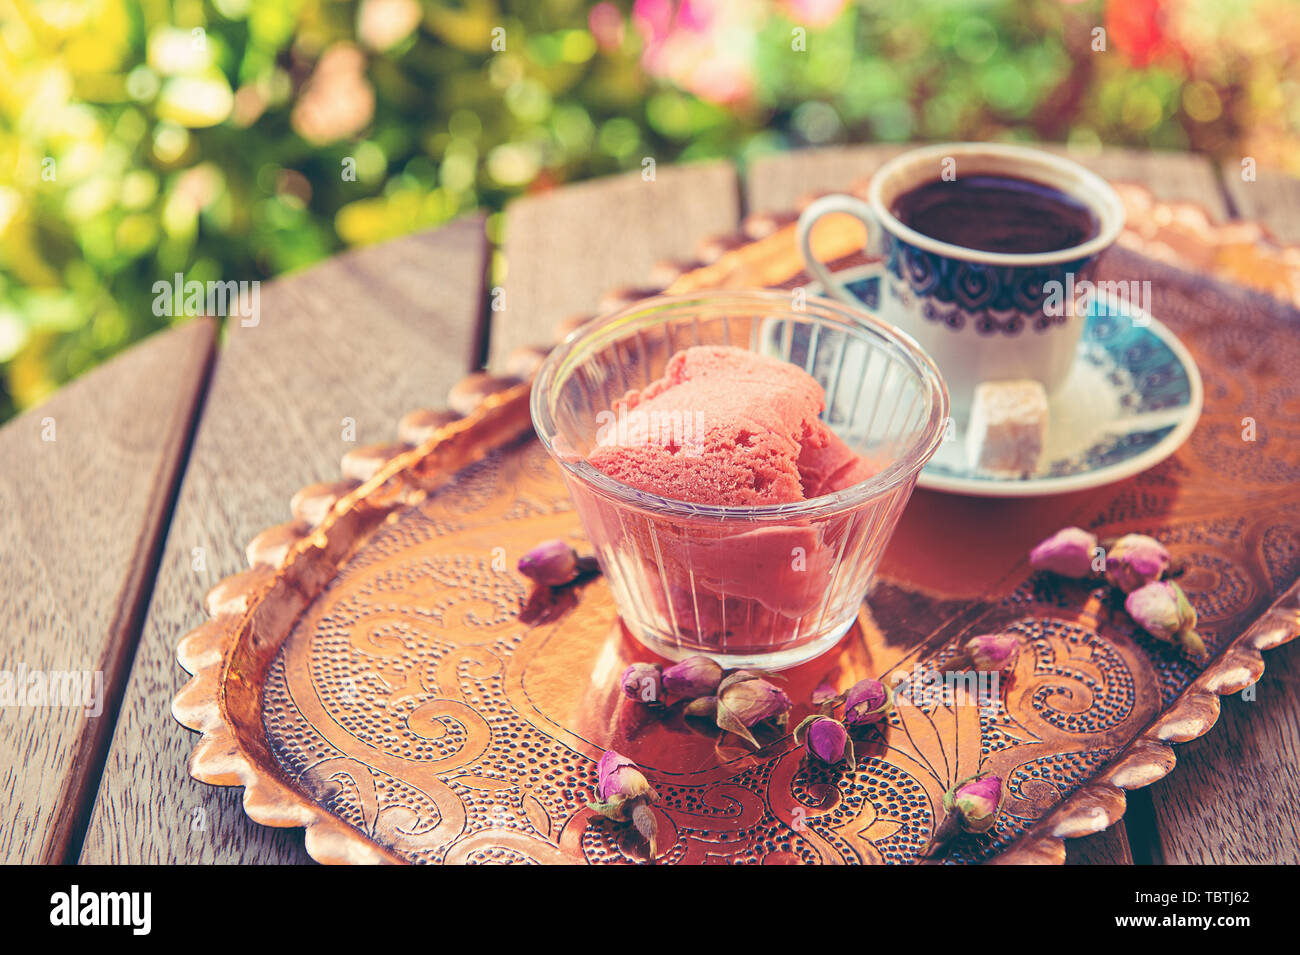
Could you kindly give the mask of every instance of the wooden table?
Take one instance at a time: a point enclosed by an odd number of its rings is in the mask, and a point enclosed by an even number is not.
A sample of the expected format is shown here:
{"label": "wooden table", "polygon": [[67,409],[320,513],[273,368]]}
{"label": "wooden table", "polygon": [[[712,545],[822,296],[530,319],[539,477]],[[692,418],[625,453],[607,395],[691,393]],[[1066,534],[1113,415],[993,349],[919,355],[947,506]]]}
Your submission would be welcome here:
{"label": "wooden table", "polygon": [[[637,174],[579,184],[517,201],[506,212],[504,279],[494,288],[482,216],[343,256],[266,286],[258,326],[230,322],[221,343],[214,323],[198,319],[154,336],[0,429],[1,669],[102,670],[107,702],[101,717],[71,707],[0,710],[0,862],[308,863],[300,830],[263,829],[243,816],[238,791],[201,785],[185,771],[194,736],[172,721],[169,703],[185,677],[173,658],[178,638],[205,619],[200,601],[213,583],[243,568],[245,544],[258,532],[288,518],[289,497],[302,485],[336,476],[340,457],[352,447],[391,439],[396,420],[410,408],[441,404],[450,385],[476,367],[500,368],[516,346],[551,341],[557,322],[596,309],[609,288],[644,285],[660,261],[695,257],[701,237],[733,232],[746,213],[789,210],[810,191],[842,189],[899,151],[901,147],[851,147],[766,157],[742,173],[726,162],[660,169],[652,182]],[[1179,748],[1176,771],[1150,788],[1131,792],[1126,820],[1105,832],[1068,844],[1071,862],[1300,862],[1300,641],[1270,654],[1253,703],[1225,698],[1219,724],[1204,738]],[[1261,172],[1258,182],[1244,183],[1235,164],[1219,169],[1200,156],[1111,151],[1076,157],[1107,178],[1144,183],[1160,198],[1197,201],[1217,219],[1258,219],[1283,241],[1300,243],[1300,181]]]}

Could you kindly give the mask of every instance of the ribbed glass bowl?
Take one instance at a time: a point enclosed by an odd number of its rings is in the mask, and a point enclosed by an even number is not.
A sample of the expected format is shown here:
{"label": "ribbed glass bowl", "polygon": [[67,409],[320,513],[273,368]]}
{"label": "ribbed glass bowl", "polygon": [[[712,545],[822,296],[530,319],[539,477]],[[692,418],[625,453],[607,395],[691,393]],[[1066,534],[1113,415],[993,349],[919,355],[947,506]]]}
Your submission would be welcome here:
{"label": "ribbed glass bowl", "polygon": [[[947,390],[931,360],[910,337],[866,312],[825,299],[788,291],[719,291],[650,298],[582,327],[552,352],[540,368],[531,395],[531,412],[538,435],[560,468],[625,625],[645,645],[671,660],[703,652],[729,667],[785,668],[809,660],[833,646],[854,622],[878,561],[912,492],[918,473],[942,441],[948,412]],[[597,470],[587,460],[617,400],[661,377],[673,353],[700,344],[738,346],[796,364],[812,375],[827,392],[822,420],[854,450],[879,465],[873,478],[831,494],[795,503],[754,506],[705,506],[637,490]]]}

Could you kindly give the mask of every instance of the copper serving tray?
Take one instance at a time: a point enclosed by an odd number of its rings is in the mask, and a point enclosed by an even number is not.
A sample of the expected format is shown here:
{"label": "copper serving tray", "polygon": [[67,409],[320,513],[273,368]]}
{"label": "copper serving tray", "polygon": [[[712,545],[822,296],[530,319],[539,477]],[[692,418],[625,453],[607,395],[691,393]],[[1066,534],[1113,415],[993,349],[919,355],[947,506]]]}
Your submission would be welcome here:
{"label": "copper serving tray", "polygon": [[[1061,862],[1066,839],[1100,831],[1122,816],[1127,791],[1163,778],[1175,765],[1170,744],[1202,736],[1217,720],[1220,696],[1250,686],[1264,670],[1260,652],[1299,636],[1300,452],[1283,441],[1270,463],[1224,488],[1214,446],[1239,428],[1233,390],[1243,371],[1207,361],[1212,342],[1180,329],[1206,374],[1206,411],[1190,446],[1140,480],[1116,485],[1091,524],[1101,533],[1138,529],[1159,534],[1190,567],[1183,583],[1199,608],[1212,657],[1202,666],[1140,635],[1103,591],[1028,574],[1023,546],[986,538],[979,563],[1006,569],[995,587],[977,587],[959,566],[940,578],[927,546],[978,532],[951,528],[957,505],[917,494],[856,627],[834,652],[784,674],[798,724],[812,689],[826,679],[840,687],[943,659],[963,636],[1003,626],[1020,630],[1026,646],[994,713],[975,706],[901,703],[883,731],[861,744],[853,771],[809,770],[788,736],[770,737],[762,749],[622,699],[617,678],[627,663],[652,656],[622,630],[601,579],[582,584],[533,626],[517,619],[527,583],[512,569],[519,556],[541,539],[566,536],[582,548],[581,529],[557,472],[531,433],[526,380],[475,374],[452,390],[452,412],[415,411],[401,422],[399,442],[358,449],[343,459],[344,480],[304,488],[292,501],[293,521],[261,533],[248,547],[249,570],[221,582],[206,597],[210,620],[181,640],[177,659],[193,676],[173,701],[175,718],[201,734],[189,771],[204,783],[243,786],[246,813],[262,825],[306,827],[306,850],[320,862],[619,862],[645,859],[637,837],[586,809],[601,751],[614,748],[641,763],[659,791],[660,862],[917,862],[929,838],[944,789],[981,768],[1003,775],[1009,795],[994,831],[953,843],[945,861]],[[1300,296],[1295,253],[1126,188],[1128,200],[1145,204],[1125,242],[1240,279],[1253,276],[1281,297]],[[609,304],[666,286],[673,291],[728,285],[785,285],[799,279],[788,216],[747,221],[745,235],[706,241],[699,262],[662,266],[654,288],[614,292]],[[1280,334],[1272,367],[1252,369],[1256,389],[1295,419],[1300,343]],[[830,232],[826,257],[851,255],[855,236]],[[515,356],[515,371],[526,377],[544,348]],[[1248,506],[1233,487],[1255,492]]]}

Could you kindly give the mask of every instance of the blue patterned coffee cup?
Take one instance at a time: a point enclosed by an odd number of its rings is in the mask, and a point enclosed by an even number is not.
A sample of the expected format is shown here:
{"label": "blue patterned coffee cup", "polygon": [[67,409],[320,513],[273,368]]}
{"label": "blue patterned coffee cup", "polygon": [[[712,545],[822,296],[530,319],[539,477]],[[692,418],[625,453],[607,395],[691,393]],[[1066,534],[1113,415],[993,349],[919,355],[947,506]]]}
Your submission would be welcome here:
{"label": "blue patterned coffee cup", "polygon": [[[1063,384],[1072,366],[1086,317],[1075,305],[1074,290],[1090,282],[1100,254],[1116,240],[1125,223],[1122,200],[1104,180],[1070,160],[1029,148],[998,144],[939,144],[910,151],[884,164],[872,179],[866,201],[847,195],[826,196],[813,202],[801,215],[796,235],[809,271],[836,298],[861,306],[854,294],[812,253],[811,234],[816,221],[828,214],[843,213],[857,217],[868,229],[867,254],[881,256],[885,266],[879,309],[880,316],[913,336],[932,357],[949,386],[954,416],[964,418],[976,386],[984,381],[1028,378],[1040,381],[1050,394]],[[986,252],[939,241],[911,229],[890,212],[895,198],[929,181],[977,175],[1011,176],[1049,185],[1084,203],[1093,211],[1098,227],[1092,237],[1077,246],[1052,252],[1019,254]]]}

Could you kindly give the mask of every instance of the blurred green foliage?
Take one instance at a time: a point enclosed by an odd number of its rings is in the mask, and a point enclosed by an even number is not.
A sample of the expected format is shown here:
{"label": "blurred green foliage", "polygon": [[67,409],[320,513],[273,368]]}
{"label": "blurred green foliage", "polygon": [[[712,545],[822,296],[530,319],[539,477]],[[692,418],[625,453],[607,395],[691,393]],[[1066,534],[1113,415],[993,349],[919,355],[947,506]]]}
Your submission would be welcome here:
{"label": "blurred green foliage", "polygon": [[661,0],[592,4],[578,0],[0,0],[0,420],[42,399],[63,382],[182,315],[156,314],[153,284],[180,274],[197,281],[264,278],[310,264],[338,250],[437,225],[478,206],[496,210],[522,192],[638,166],[645,155],[666,161],[728,156],[742,161],[766,151],[834,142],[1012,138],[1196,149],[1221,157],[1255,156],[1261,164],[1294,164],[1300,137],[1300,11],[1287,0],[913,0],[905,4],[835,0]]}

